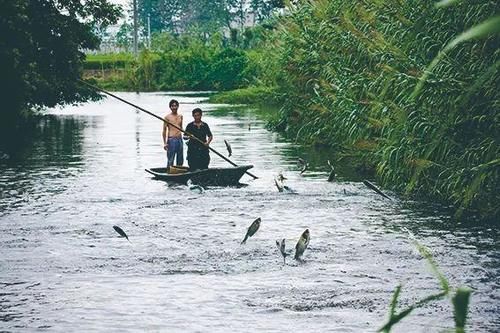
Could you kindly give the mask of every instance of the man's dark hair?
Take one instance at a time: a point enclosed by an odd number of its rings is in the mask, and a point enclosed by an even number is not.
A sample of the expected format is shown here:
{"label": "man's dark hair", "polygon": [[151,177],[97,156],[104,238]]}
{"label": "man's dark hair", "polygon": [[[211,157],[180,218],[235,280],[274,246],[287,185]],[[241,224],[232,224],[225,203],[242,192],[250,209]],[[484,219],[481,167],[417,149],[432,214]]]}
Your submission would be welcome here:
{"label": "man's dark hair", "polygon": [[174,99],[170,100],[169,105],[170,108],[173,104],[177,104],[175,105],[179,106],[179,102],[177,100]]}
{"label": "man's dark hair", "polygon": [[195,113],[200,113],[201,116],[203,113],[201,109],[200,108],[196,108],[192,110],[192,115],[194,116]]}

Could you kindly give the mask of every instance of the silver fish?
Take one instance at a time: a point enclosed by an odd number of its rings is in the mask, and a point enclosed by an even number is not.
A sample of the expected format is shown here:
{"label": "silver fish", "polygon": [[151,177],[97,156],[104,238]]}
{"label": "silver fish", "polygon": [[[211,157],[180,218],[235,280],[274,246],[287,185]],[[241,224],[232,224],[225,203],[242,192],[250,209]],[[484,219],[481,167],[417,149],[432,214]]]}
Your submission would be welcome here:
{"label": "silver fish", "polygon": [[302,169],[300,173],[301,175],[308,169],[309,165],[308,162]]}
{"label": "silver fish", "polygon": [[274,181],[277,188],[279,192],[283,192],[284,186],[283,182],[277,177],[273,179],[275,180]]}
{"label": "silver fish", "polygon": [[332,182],[336,176],[334,167],[333,166],[330,161],[329,159],[327,162],[331,169],[331,171],[328,178],[328,182]]}
{"label": "silver fish", "polygon": [[310,241],[310,234],[309,229],[306,229],[302,234],[297,243],[295,247],[295,252],[294,259],[299,261],[304,252],[307,248]]}
{"label": "silver fish", "polygon": [[301,167],[301,171],[300,174],[302,174],[308,169],[309,165],[309,163],[305,160],[301,158],[298,158],[297,164],[300,169]]}
{"label": "silver fish", "polygon": [[278,179],[281,181],[288,179],[287,178],[283,176],[283,174],[281,171],[278,175]]}
{"label": "silver fish", "polygon": [[130,243],[130,241],[126,233],[119,227],[115,225],[114,224],[113,228],[120,236],[125,237]]}
{"label": "silver fish", "polygon": [[277,240],[276,241],[276,245],[278,249],[279,249],[282,256],[283,256],[284,264],[286,264],[286,257],[288,254],[287,255],[286,250],[285,239],[283,238],[281,242]]}
{"label": "silver fish", "polygon": [[260,217],[253,221],[253,222],[249,227],[244,238],[241,243],[241,244],[245,244],[248,238],[253,236],[258,230],[260,226],[261,220],[261,218]]}
{"label": "silver fish", "polygon": [[204,192],[204,188],[202,186],[193,184],[193,183],[190,178],[187,182],[188,187],[190,191],[196,192],[200,194]]}
{"label": "silver fish", "polygon": [[373,190],[377,193],[390,200],[392,200],[392,198],[391,198],[384,193],[378,188],[373,184],[367,180],[363,180],[363,183],[369,188]]}
{"label": "silver fish", "polygon": [[232,149],[231,146],[227,140],[224,140],[224,142],[226,146],[228,153],[228,157],[231,157],[232,153]]}

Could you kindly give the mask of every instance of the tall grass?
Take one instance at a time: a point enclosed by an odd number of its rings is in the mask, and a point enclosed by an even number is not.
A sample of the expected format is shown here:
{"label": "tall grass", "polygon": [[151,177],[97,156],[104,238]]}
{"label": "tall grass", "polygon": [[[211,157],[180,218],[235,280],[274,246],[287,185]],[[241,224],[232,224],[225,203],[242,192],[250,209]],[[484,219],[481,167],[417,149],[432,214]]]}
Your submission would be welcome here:
{"label": "tall grass", "polygon": [[[339,145],[348,150],[360,152],[363,157],[374,164],[381,182],[402,192],[440,199],[453,205],[457,218],[466,218],[472,215],[481,219],[497,219],[500,214],[500,130],[499,93],[500,37],[494,32],[477,39],[464,38],[450,47],[445,47],[464,31],[480,24],[499,11],[500,3],[494,1],[460,2],[451,7],[437,9],[432,2],[421,1],[379,0],[357,1],[317,0],[304,2],[280,21],[277,36],[269,50],[279,55],[276,77],[280,93],[285,97],[280,122],[275,125],[291,137],[299,140]],[[440,59],[434,63],[431,72],[427,67],[438,54]]]}

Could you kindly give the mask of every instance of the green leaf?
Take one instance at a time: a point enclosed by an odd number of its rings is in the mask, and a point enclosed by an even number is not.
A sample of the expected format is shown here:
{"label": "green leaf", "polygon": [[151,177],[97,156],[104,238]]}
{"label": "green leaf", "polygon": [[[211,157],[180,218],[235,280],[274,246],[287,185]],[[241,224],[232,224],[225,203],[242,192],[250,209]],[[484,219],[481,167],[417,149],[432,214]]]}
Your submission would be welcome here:
{"label": "green leaf", "polygon": [[391,301],[390,308],[390,317],[391,319],[394,315],[398,300],[401,290],[401,285],[398,285],[396,288]]}
{"label": "green leaf", "polygon": [[376,332],[389,332],[392,327],[400,321],[407,316],[414,310],[415,306],[412,306],[396,315],[391,317],[387,323],[381,328]]}
{"label": "green leaf", "polygon": [[446,295],[449,291],[449,283],[447,279],[445,277],[440,271],[437,264],[434,260],[431,253],[430,252],[427,248],[414,239],[413,240],[413,241],[417,248],[419,252],[427,261],[430,267],[433,274],[437,277],[440,282],[441,288]]}
{"label": "green leaf", "polygon": [[461,0],[442,0],[435,4],[436,8],[442,8],[450,6],[455,4],[459,2]]}
{"label": "green leaf", "polygon": [[454,316],[456,331],[458,333],[464,332],[468,310],[469,301],[471,292],[470,288],[462,287],[458,288],[455,294],[452,299],[454,310]]}
{"label": "green leaf", "polygon": [[485,21],[467,30],[458,36],[448,44],[445,48],[446,52],[453,48],[460,43],[469,40],[483,38],[488,36],[492,34],[500,33],[500,15],[498,15]]}
{"label": "green leaf", "polygon": [[426,69],[421,77],[414,90],[411,96],[412,99],[415,99],[420,93],[420,92],[431,73],[434,68],[447,53],[460,43],[474,39],[484,38],[492,34],[500,33],[500,15],[497,15],[467,30],[459,35],[447,44],[447,46],[441,51],[437,55]]}

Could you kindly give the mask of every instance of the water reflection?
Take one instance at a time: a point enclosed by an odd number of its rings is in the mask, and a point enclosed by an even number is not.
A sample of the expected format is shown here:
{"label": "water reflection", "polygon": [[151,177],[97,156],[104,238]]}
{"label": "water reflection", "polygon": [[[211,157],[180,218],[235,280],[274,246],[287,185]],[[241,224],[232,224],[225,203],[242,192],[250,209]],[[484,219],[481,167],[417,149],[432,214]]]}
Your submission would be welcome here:
{"label": "water reflection", "polygon": [[[64,178],[76,175],[81,169],[84,162],[82,157],[83,145],[82,131],[88,126],[86,119],[79,119],[72,117],[59,117],[51,115],[47,115],[34,124],[30,124],[15,133],[10,133],[8,140],[3,140],[0,149],[4,154],[8,154],[9,158],[0,160],[0,192],[2,196],[0,203],[0,212],[4,212],[8,208],[15,208],[26,203],[37,199],[46,194],[51,195],[65,191]],[[57,183],[58,185],[45,187],[46,183]]]}

